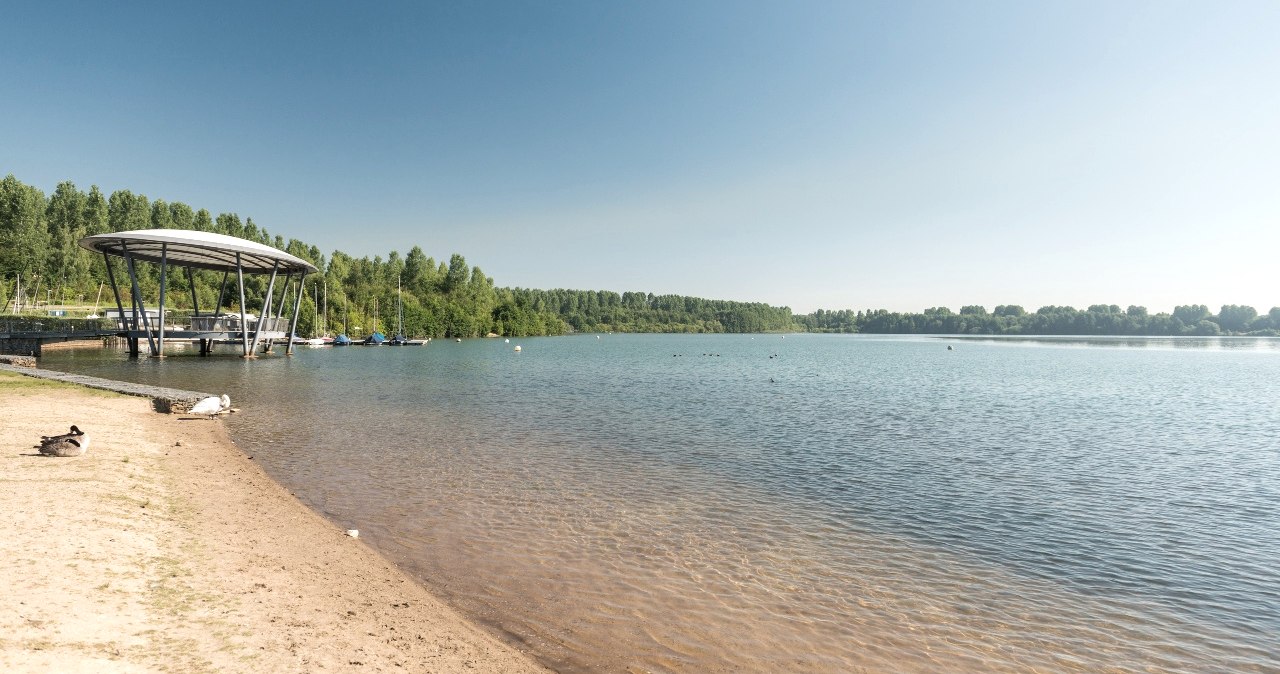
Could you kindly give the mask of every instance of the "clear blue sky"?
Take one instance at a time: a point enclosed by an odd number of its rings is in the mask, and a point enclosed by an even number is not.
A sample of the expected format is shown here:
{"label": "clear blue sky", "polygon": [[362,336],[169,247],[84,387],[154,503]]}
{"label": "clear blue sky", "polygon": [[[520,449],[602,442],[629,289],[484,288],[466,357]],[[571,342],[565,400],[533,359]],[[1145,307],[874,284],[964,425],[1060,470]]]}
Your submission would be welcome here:
{"label": "clear blue sky", "polygon": [[439,260],[460,252],[503,285],[647,291],[766,302],[807,312],[820,307],[912,309],[970,304],[1140,304],[1166,311],[1181,303],[1280,306],[1280,2],[702,2],[696,1],[588,2],[110,3],[31,2],[5,8],[0,26],[5,92],[0,104],[0,170],[50,192],[61,179],[248,216],[271,232],[362,257],[417,245]]}

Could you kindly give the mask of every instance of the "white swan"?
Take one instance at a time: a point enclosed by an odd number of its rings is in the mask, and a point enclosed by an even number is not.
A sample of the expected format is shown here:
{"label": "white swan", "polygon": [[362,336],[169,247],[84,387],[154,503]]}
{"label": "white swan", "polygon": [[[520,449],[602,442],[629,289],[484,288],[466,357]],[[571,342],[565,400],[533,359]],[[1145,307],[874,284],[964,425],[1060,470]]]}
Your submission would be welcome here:
{"label": "white swan", "polygon": [[215,416],[229,409],[231,404],[228,396],[224,394],[220,397],[209,397],[201,400],[189,410],[190,414]]}
{"label": "white swan", "polygon": [[69,433],[56,436],[42,436],[39,452],[43,455],[65,457],[71,457],[83,455],[89,447],[89,436],[73,424]]}

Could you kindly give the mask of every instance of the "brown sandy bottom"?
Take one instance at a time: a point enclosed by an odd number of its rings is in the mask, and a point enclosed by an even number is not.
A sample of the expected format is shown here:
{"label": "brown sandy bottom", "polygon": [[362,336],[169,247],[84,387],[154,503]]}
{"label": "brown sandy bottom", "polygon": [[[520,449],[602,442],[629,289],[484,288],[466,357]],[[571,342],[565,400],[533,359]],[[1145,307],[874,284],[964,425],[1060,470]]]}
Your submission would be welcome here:
{"label": "brown sandy bottom", "polygon": [[[232,443],[220,422],[156,414],[148,401],[0,373],[0,663],[0,672],[545,672],[526,655],[470,623],[375,552],[301,504]],[[92,438],[88,454],[74,458],[43,457],[34,448],[42,435],[65,433],[75,423]]]}

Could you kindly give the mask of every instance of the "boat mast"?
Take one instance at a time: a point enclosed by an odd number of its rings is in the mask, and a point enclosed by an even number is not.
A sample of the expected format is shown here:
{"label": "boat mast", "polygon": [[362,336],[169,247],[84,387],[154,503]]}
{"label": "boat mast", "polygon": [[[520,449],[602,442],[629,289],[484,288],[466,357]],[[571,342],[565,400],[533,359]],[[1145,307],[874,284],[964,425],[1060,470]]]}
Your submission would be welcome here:
{"label": "boat mast", "polygon": [[100,286],[95,301],[95,307],[93,313],[96,317],[98,309],[102,290],[103,290],[104,282],[100,282]]}
{"label": "boat mast", "polygon": [[397,337],[404,337],[403,316],[401,294],[401,279],[398,274],[397,283],[397,297],[398,319],[398,328]]}

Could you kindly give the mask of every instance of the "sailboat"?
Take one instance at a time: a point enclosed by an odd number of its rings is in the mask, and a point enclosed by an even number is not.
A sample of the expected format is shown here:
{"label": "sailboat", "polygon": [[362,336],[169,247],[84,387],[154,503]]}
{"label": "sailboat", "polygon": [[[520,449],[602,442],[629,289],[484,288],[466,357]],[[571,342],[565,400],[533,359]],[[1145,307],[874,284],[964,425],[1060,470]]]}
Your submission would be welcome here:
{"label": "sailboat", "polygon": [[373,297],[373,330],[370,335],[360,342],[362,345],[371,346],[380,346],[386,342],[386,336],[378,330],[377,322],[379,314],[378,303],[378,298]]}
{"label": "sailboat", "polygon": [[386,342],[387,345],[398,346],[406,345],[409,341],[404,333],[403,316],[403,310],[401,296],[401,288],[400,277],[397,278],[397,303],[398,319],[397,332],[394,337]]}
{"label": "sailboat", "polygon": [[[318,310],[317,317],[316,334],[312,338],[299,340],[302,343],[311,347],[320,347],[329,345],[329,342],[323,337],[324,331],[322,326],[323,316]],[[313,286],[313,300],[317,308],[320,307],[318,293],[319,289]]]}
{"label": "sailboat", "polygon": [[347,299],[344,297],[343,333],[339,334],[334,340],[333,346],[350,346],[352,342],[351,338],[346,334],[347,328]]}

